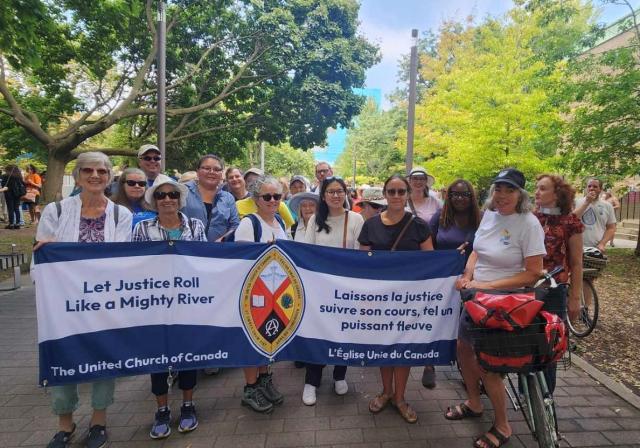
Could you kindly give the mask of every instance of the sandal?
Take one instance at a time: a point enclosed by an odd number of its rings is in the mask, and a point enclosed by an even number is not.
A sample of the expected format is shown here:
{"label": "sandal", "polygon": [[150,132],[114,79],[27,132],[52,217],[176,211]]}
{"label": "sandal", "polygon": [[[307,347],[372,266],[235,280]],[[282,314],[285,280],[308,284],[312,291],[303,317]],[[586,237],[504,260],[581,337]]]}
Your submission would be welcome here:
{"label": "sandal", "polygon": [[[493,425],[486,433],[476,438],[474,442],[474,448],[498,448],[504,445],[509,441],[510,437],[506,436],[500,432]],[[487,437],[487,434],[490,434],[494,436],[498,442],[497,444]],[[480,444],[481,441],[484,445]]]}
{"label": "sandal", "polygon": [[382,393],[379,394],[369,402],[369,411],[374,414],[382,411],[390,402],[392,397]]}
{"label": "sandal", "polygon": [[417,422],[418,418],[416,413],[405,400],[397,403],[394,403],[394,405],[404,420],[408,423],[412,424]]}
{"label": "sandal", "polygon": [[450,420],[461,420],[467,418],[476,418],[481,417],[483,413],[482,411],[478,412],[473,411],[464,401],[458,405],[453,407],[448,407],[444,415],[445,419]]}

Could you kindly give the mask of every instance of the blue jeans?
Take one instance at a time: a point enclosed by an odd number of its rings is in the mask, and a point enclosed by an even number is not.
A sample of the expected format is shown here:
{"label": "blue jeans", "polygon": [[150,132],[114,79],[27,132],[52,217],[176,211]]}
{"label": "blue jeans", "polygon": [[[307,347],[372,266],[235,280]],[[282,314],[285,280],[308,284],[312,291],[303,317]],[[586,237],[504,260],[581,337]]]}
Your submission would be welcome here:
{"label": "blue jeans", "polygon": [[[77,409],[79,400],[77,383],[61,386],[55,386],[51,388],[51,403],[53,412],[57,415],[61,415],[73,413]],[[108,379],[92,382],[92,408],[95,410],[103,410],[113,403],[115,384],[115,379]]]}

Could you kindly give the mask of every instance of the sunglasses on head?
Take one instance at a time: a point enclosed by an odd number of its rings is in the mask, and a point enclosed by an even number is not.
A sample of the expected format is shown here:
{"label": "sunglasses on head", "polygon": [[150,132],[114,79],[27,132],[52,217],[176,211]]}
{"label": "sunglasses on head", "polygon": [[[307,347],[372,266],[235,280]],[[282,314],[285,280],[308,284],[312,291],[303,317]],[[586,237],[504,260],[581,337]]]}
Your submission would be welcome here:
{"label": "sunglasses on head", "polygon": [[126,180],[125,182],[127,186],[133,187],[137,185],[137,186],[141,187],[145,187],[147,183],[145,182],[147,181],[142,181]]}
{"label": "sunglasses on head", "polygon": [[470,198],[471,196],[471,192],[467,191],[461,192],[455,192],[453,191],[449,193],[449,197],[452,198]]}
{"label": "sunglasses on head", "polygon": [[179,199],[181,195],[179,191],[173,191],[167,192],[155,191],[153,195],[156,200],[161,200],[166,198],[167,197],[170,199]]}
{"label": "sunglasses on head", "polygon": [[273,199],[273,200],[277,201],[281,200],[283,195],[278,193],[274,193],[276,194],[265,194],[260,196],[264,201],[269,202]]}
{"label": "sunglasses on head", "polygon": [[390,188],[392,189],[387,189],[386,192],[389,196],[403,196],[407,194],[407,189],[405,188],[400,188],[396,189],[394,188]]}
{"label": "sunglasses on head", "polygon": [[91,175],[95,172],[96,173],[100,176],[104,176],[108,174],[109,170],[102,168],[95,169],[95,168],[84,167],[80,169],[80,172],[87,175]]}
{"label": "sunglasses on head", "polygon": [[156,162],[161,160],[163,158],[160,156],[144,156],[139,159],[141,159],[148,162],[151,161],[156,161]]}

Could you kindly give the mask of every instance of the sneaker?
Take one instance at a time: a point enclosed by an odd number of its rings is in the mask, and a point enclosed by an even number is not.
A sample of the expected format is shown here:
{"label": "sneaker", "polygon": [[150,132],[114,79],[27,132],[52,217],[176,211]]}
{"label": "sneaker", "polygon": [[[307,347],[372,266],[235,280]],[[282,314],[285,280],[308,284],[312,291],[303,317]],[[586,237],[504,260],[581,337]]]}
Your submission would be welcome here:
{"label": "sneaker", "polygon": [[211,376],[216,375],[220,373],[222,369],[220,368],[205,368],[204,370],[203,368],[203,373],[208,376]]}
{"label": "sneaker", "polygon": [[68,448],[70,441],[74,434],[76,429],[75,422],[72,429],[70,432],[60,431],[55,434],[51,441],[48,443],[47,448]]}
{"label": "sneaker", "polygon": [[89,430],[89,434],[86,445],[87,448],[101,448],[106,446],[108,438],[107,436],[106,427],[101,425],[92,425]]}
{"label": "sneaker", "polygon": [[422,383],[425,388],[430,389],[434,389],[436,386],[436,379],[435,368],[432,366],[425,366],[422,377]]}
{"label": "sneaker", "polygon": [[346,381],[347,380],[336,380],[334,384],[334,390],[337,395],[343,395],[347,394],[348,390],[348,385]]}
{"label": "sneaker", "polygon": [[265,397],[268,401],[276,405],[282,404],[284,400],[284,395],[276,389],[273,383],[272,378],[272,373],[268,373],[266,374],[260,374],[258,378],[258,385],[262,390]]}
{"label": "sneaker", "polygon": [[302,400],[304,404],[308,406],[312,406],[316,404],[316,387],[312,385],[308,384],[305,384],[304,387],[302,396]]}
{"label": "sneaker", "polygon": [[262,388],[257,385],[251,386],[246,385],[244,389],[244,394],[241,400],[242,405],[251,407],[254,411],[262,413],[269,413],[273,411],[273,404],[267,400],[263,392],[264,392]]}
{"label": "sneaker", "polygon": [[170,423],[171,417],[171,413],[169,408],[164,408],[166,409],[160,410],[160,409],[156,412],[153,424],[151,430],[149,434],[150,438],[155,439],[160,439],[168,437],[171,433]]}
{"label": "sneaker", "polygon": [[198,424],[195,407],[193,404],[183,404],[181,407],[181,412],[179,425],[178,429],[180,433],[186,433],[194,430],[197,428]]}

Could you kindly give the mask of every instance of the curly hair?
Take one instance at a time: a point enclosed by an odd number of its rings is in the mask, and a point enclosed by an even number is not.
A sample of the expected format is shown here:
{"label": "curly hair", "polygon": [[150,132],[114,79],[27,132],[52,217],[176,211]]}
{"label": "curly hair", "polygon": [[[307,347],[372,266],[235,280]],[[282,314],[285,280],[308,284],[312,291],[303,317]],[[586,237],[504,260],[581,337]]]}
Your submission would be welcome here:
{"label": "curly hair", "polygon": [[572,211],[576,192],[574,188],[561,177],[557,175],[549,174],[544,173],[537,176],[536,181],[539,181],[544,178],[548,178],[552,182],[557,199],[557,205],[560,209],[562,215],[569,215]]}

